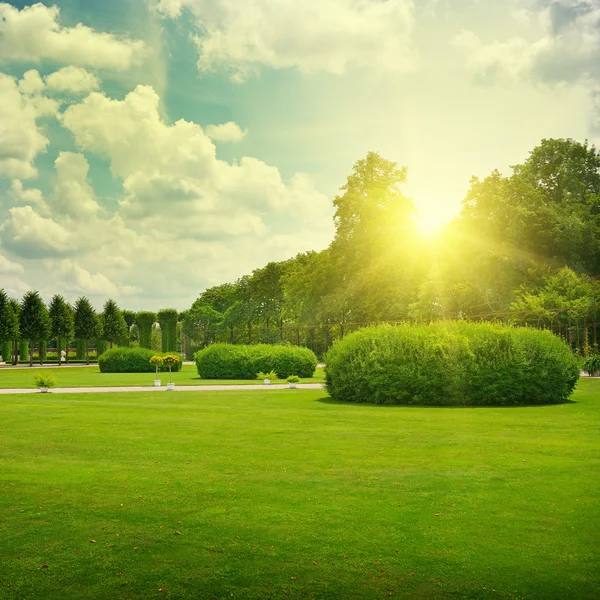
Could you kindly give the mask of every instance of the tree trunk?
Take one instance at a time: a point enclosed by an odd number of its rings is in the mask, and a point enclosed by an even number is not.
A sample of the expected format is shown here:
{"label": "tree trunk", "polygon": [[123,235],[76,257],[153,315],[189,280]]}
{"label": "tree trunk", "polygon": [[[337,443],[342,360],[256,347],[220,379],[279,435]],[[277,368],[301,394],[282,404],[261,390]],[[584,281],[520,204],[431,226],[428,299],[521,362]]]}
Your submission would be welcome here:
{"label": "tree trunk", "polygon": [[69,362],[69,349],[70,341],[67,336],[65,343],[65,350],[66,354],[65,358],[67,365]]}
{"label": "tree trunk", "polygon": [[12,341],[12,355],[11,359],[12,365],[17,365],[18,363],[18,343],[16,339]]}
{"label": "tree trunk", "polygon": [[62,354],[61,337],[59,336],[57,340],[57,346],[58,362],[58,366],[61,366],[62,364]]}
{"label": "tree trunk", "polygon": [[86,339],[85,342],[85,349],[86,365],[89,365],[89,340]]}
{"label": "tree trunk", "polygon": [[42,365],[43,365],[43,359],[42,346],[43,342],[41,339],[38,343],[39,345],[38,352],[39,364]]}
{"label": "tree trunk", "polygon": [[30,348],[29,359],[30,357],[29,366],[32,367],[33,365],[33,355],[34,343],[34,339],[30,340]]}
{"label": "tree trunk", "polygon": [[109,343],[109,348],[112,349],[113,347],[113,343],[111,340]]}

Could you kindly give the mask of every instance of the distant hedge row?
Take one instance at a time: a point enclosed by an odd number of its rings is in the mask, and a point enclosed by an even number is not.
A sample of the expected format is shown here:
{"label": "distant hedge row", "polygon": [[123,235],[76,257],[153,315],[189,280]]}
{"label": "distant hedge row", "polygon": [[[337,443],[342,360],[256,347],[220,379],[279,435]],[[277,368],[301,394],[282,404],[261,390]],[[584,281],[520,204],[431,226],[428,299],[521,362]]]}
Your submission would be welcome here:
{"label": "distant hedge row", "polygon": [[335,344],[326,357],[326,386],[330,395],[337,400],[383,404],[422,405],[497,405],[549,404],[566,400],[572,392],[579,377],[578,362],[567,344],[550,332],[526,328],[514,328],[498,324],[458,322],[443,322],[425,326],[413,325],[383,326],[361,329]]}
{"label": "distant hedge row", "polygon": [[[152,356],[163,356],[165,353],[158,352],[145,348],[138,347],[134,348],[122,347],[118,347],[108,350],[101,355],[98,359],[99,368],[101,372],[110,373],[137,373],[154,372],[155,368],[149,361]],[[182,366],[182,360],[180,356],[180,361],[171,368],[173,372],[180,371]],[[161,367],[158,371],[168,371],[168,367]]]}
{"label": "distant hedge row", "polygon": [[199,376],[206,379],[255,379],[257,373],[275,371],[279,378],[286,378],[291,375],[297,375],[303,378],[312,378],[317,365],[317,358],[313,352],[306,348],[291,346],[258,344],[253,345],[214,344],[196,352],[194,356]]}

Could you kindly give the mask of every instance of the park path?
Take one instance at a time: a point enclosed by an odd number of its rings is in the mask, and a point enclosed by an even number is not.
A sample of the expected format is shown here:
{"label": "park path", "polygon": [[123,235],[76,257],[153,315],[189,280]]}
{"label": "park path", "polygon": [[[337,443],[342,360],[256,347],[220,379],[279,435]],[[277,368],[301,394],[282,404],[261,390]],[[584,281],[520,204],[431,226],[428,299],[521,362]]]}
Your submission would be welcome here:
{"label": "park path", "polygon": [[[53,388],[50,393],[59,394],[93,393],[137,392],[153,392],[158,393],[167,391],[166,386],[157,387],[141,386],[136,387],[89,387]],[[194,386],[176,386],[173,391],[177,392],[196,391],[236,391],[259,390],[265,391],[269,389],[278,390],[288,389],[287,384],[273,384],[269,386],[263,384],[249,385],[216,385]],[[0,389],[0,395],[19,394],[37,394],[41,392],[36,388],[15,388],[13,389]],[[311,383],[307,384],[298,384],[296,389],[324,389],[324,385],[319,383]]]}

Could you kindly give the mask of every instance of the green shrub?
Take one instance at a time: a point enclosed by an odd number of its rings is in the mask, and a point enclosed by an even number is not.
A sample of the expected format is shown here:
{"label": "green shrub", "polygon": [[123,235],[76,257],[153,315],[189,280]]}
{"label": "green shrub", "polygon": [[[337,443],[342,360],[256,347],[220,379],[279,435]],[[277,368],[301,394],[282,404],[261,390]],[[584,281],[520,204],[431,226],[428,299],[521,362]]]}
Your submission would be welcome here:
{"label": "green shrub", "polygon": [[[139,347],[135,348],[121,347],[117,347],[108,350],[101,355],[98,360],[100,371],[107,373],[150,373],[155,371],[155,366],[149,361],[153,356],[161,354],[149,349]],[[182,362],[181,358],[178,354],[179,362],[172,366],[172,371],[176,372],[181,370]],[[169,369],[163,366],[158,370],[163,372]]]}
{"label": "green shrub", "polygon": [[591,355],[584,360],[583,367],[583,371],[587,373],[587,374],[591,376],[595,373],[600,371],[600,355]]}
{"label": "green shrub", "polygon": [[52,375],[48,374],[41,374],[34,377],[34,382],[36,386],[41,388],[43,387],[48,388],[52,388],[56,386],[56,380]]}
{"label": "green shrub", "polygon": [[258,344],[253,345],[214,344],[196,352],[194,356],[199,376],[206,379],[255,379],[258,372],[265,372],[274,371],[280,379],[284,379],[290,375],[296,374],[304,378],[309,378],[313,376],[317,363],[317,359],[314,353],[306,348],[291,346]]}
{"label": "green shrub", "polygon": [[277,379],[277,374],[273,371],[269,371],[271,372],[260,372],[256,375],[256,379],[261,380],[268,380],[273,381]]}
{"label": "green shrub", "polygon": [[577,360],[566,343],[549,332],[525,328],[514,328],[492,323],[442,322],[425,326],[414,325],[384,326],[361,329],[336,343],[326,356],[326,386],[331,396],[338,400],[384,404],[423,405],[496,405],[547,404],[566,400],[572,392],[579,376]]}

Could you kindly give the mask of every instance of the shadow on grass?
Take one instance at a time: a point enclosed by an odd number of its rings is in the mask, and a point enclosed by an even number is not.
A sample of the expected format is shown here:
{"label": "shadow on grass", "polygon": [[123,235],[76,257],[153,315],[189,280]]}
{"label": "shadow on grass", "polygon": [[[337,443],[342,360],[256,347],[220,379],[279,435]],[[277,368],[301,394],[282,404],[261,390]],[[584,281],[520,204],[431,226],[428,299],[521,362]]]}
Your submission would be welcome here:
{"label": "shadow on grass", "polygon": [[397,409],[410,408],[437,409],[495,409],[500,408],[507,409],[530,408],[540,408],[570,404],[579,404],[576,401],[569,399],[559,402],[543,404],[535,404],[491,405],[445,405],[423,404],[382,404],[336,400],[330,397],[325,397],[314,400],[323,404],[362,407],[369,407]]}

